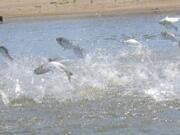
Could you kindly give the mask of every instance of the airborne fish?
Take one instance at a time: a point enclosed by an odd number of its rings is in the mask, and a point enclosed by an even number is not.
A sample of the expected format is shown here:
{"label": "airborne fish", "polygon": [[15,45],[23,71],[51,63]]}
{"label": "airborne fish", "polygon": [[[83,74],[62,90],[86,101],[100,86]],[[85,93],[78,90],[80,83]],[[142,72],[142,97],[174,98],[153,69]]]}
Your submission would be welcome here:
{"label": "airborne fish", "polygon": [[0,46],[0,52],[4,58],[5,58],[10,61],[13,61],[13,59],[10,55],[8,49],[3,46]]}
{"label": "airborne fish", "polygon": [[140,42],[134,39],[126,39],[128,40],[124,40],[123,43],[129,45],[142,45]]}
{"label": "airborne fish", "polygon": [[180,48],[180,41],[179,41],[174,33],[168,32],[164,31],[166,32],[161,32],[161,35],[166,39],[170,40],[170,41],[178,43],[178,44]]}
{"label": "airborne fish", "polygon": [[62,37],[58,37],[60,38],[56,38],[57,43],[61,46],[66,50],[66,49],[69,50],[73,50],[73,51],[75,54],[76,55],[79,57],[84,57],[84,51],[81,47],[74,45],[72,45],[74,44],[67,39]]}
{"label": "airborne fish", "polygon": [[60,62],[54,61],[50,61],[47,63],[43,64],[35,69],[34,72],[34,73],[38,75],[46,73],[50,71],[54,71],[56,69],[59,71],[64,71],[66,74],[68,78],[69,82],[71,82],[71,77],[73,74],[73,73],[67,70],[65,66],[66,65],[64,65]]}
{"label": "airborne fish", "polygon": [[175,26],[175,22],[176,24],[180,19],[180,18],[176,17],[168,17],[168,16],[164,18],[159,21],[159,25],[160,24],[167,28],[172,28],[176,30],[177,32],[178,30],[177,26]]}
{"label": "airborne fish", "polygon": [[177,41],[176,37],[174,33],[163,31],[165,32],[161,32],[161,35],[166,39],[168,39],[174,42],[178,42]]}

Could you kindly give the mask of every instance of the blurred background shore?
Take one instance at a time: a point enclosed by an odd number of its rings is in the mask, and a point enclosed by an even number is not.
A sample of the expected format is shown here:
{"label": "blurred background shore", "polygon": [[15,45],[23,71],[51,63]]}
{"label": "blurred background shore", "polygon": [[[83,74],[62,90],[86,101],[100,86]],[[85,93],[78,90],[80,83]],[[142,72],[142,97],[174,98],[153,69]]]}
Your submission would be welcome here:
{"label": "blurred background shore", "polygon": [[115,14],[125,14],[146,13],[157,13],[173,11],[178,11],[180,7],[180,0],[10,0],[12,1],[6,0],[1,0],[0,3],[0,16],[4,16],[5,18],[18,17],[27,17],[48,16],[53,16],[57,15],[62,16],[85,16]]}

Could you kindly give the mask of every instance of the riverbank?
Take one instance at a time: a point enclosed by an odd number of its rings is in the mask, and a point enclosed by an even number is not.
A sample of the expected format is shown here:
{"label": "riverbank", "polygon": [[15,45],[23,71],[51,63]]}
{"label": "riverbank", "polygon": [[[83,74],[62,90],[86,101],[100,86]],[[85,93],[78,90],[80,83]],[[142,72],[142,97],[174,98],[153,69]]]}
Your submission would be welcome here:
{"label": "riverbank", "polygon": [[8,0],[1,0],[0,3],[0,15],[5,17],[6,18],[23,17],[56,16],[56,15],[64,17],[81,16],[91,16],[102,15],[121,14],[125,14],[146,13],[157,13],[173,11],[180,11],[180,1],[178,0],[124,0],[103,0],[105,1],[99,0],[37,0],[25,0],[27,1],[21,0],[11,0],[11,2],[8,2]]}

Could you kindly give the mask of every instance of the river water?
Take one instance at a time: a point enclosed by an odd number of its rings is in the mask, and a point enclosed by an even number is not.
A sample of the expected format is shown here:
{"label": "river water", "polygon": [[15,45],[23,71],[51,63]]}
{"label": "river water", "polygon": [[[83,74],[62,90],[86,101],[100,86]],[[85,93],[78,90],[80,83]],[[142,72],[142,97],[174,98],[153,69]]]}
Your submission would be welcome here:
{"label": "river water", "polygon": [[[163,38],[160,33],[166,29],[157,22],[166,15],[138,15],[138,16],[104,17],[74,18],[76,19],[49,19],[14,22],[6,22],[0,26],[0,38],[1,44],[8,48],[9,52],[15,60],[10,64],[1,55],[0,59],[0,134],[5,135],[86,135],[130,135],[134,134],[141,135],[179,135],[180,131],[180,49],[177,44]],[[49,58],[59,58],[63,59],[66,66],[73,74],[71,82],[69,82],[65,73],[56,71],[51,72],[41,75],[35,75],[33,70],[40,65],[47,62]],[[85,50],[85,58],[79,58],[70,50],[65,50],[56,43],[56,37],[64,37],[70,40],[74,45],[78,45]],[[132,38],[136,39],[144,45],[141,46],[125,45],[121,42],[128,38]],[[169,30],[173,32],[173,28]],[[172,15],[177,17],[177,14]],[[178,32],[175,33],[180,36]]]}

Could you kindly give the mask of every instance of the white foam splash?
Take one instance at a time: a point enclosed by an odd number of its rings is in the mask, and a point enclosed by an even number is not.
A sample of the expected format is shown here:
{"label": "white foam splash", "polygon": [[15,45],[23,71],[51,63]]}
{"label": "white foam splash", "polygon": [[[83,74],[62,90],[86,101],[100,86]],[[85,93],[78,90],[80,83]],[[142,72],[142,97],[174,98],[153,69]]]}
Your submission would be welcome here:
{"label": "white foam splash", "polygon": [[8,97],[4,92],[0,90],[0,93],[2,101],[5,105],[9,104],[9,102],[10,102]]}
{"label": "white foam splash", "polygon": [[84,98],[93,99],[102,97],[106,92],[111,90],[111,87],[117,86],[115,90],[120,90],[128,93],[134,93],[134,91],[140,92],[150,96],[157,101],[170,100],[178,97],[179,93],[178,90],[180,86],[177,82],[179,81],[179,62],[175,61],[166,61],[158,60],[159,55],[153,53],[148,48],[143,46],[143,48],[135,48],[135,50],[131,48],[124,48],[123,51],[119,51],[118,54],[109,53],[103,49],[99,49],[91,53],[87,54],[84,59],[80,59],[70,60],[66,63],[69,70],[73,72],[72,81],[71,83],[68,82],[65,74],[61,74],[54,72],[38,76],[33,73],[33,69],[39,65],[47,61],[47,59],[43,58],[35,58],[31,57],[25,58],[20,59],[10,67],[7,68],[0,71],[1,76],[0,79],[3,86],[2,88],[7,90],[6,94],[1,92],[1,96],[4,104],[7,104],[17,98],[25,97],[29,98],[38,103],[42,103],[45,98],[48,97],[54,98],[59,101],[69,99],[80,99]]}

